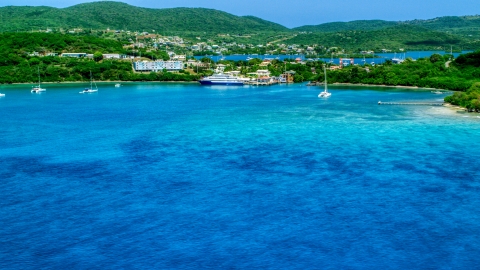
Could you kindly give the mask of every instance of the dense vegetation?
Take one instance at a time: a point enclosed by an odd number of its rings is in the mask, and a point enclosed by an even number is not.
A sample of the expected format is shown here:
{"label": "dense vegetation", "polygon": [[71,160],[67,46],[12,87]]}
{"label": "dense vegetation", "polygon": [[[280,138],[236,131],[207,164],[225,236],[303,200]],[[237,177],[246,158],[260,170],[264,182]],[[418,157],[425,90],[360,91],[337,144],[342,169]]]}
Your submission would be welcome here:
{"label": "dense vegetation", "polygon": [[464,72],[468,74],[475,78],[477,82],[472,85],[467,91],[463,92],[457,92],[452,95],[445,98],[445,102],[464,107],[472,111],[480,112],[480,81],[480,61],[480,51],[477,52],[461,55],[455,60],[455,64]]}
{"label": "dense vegetation", "polygon": [[9,6],[0,8],[0,32],[25,31],[36,31],[50,29],[54,31],[63,31],[78,29],[90,31],[110,29],[158,33],[164,35],[178,35],[195,42],[196,37],[201,37],[201,41],[212,40],[217,43],[232,42],[251,44],[264,44],[268,42],[294,44],[313,44],[343,47],[356,50],[360,47],[364,50],[381,49],[397,49],[401,48],[414,50],[448,48],[453,45],[455,50],[478,48],[476,41],[480,39],[480,16],[444,17],[427,20],[416,20],[399,22],[372,20],[327,23],[314,26],[305,26],[289,29],[281,25],[251,16],[237,16],[217,10],[201,8],[181,8],[155,9],[135,7],[121,2],[103,1],[81,4],[62,9],[49,7]]}
{"label": "dense vegetation", "polygon": [[470,87],[466,92],[457,92],[452,95],[445,98],[445,102],[452,103],[450,104],[461,106],[466,108],[470,111],[473,111],[480,112],[480,83],[476,83]]}
{"label": "dense vegetation", "polygon": [[398,25],[398,22],[379,20],[355,20],[357,21],[343,22],[334,22],[326,23],[318,25],[308,25],[294,28],[292,29],[296,31],[317,32],[331,32],[354,31],[368,31],[381,29],[390,27]]}
{"label": "dense vegetation", "polygon": [[[370,66],[364,67],[355,66],[346,68],[328,73],[329,82],[364,84],[387,85],[395,86],[400,85],[455,90],[464,91],[471,87],[472,84],[480,80],[480,70],[476,68],[470,63],[461,64],[457,61],[462,61],[463,57],[459,57],[456,61],[447,64],[450,56],[448,55],[443,56],[435,54],[428,58],[418,59],[415,61],[408,59],[401,64],[394,64],[387,62],[383,65],[374,67]],[[470,59],[471,55],[467,55],[465,58]],[[320,76],[319,80],[323,80]]]}
{"label": "dense vegetation", "polygon": [[0,33],[0,59],[7,58],[6,56],[11,53],[21,55],[34,52],[45,53],[78,52],[93,53],[97,51],[105,53],[124,52],[122,45],[120,42],[113,40],[109,40],[92,36],[80,36],[57,34],[35,33]]}
{"label": "dense vegetation", "polygon": [[[133,72],[131,60],[101,60],[102,53],[122,53],[129,54],[133,53],[123,49],[121,43],[113,40],[108,40],[91,36],[77,36],[57,34],[35,33],[2,33],[0,37],[0,83],[18,83],[37,82],[39,70],[43,82],[56,82],[89,80],[91,71],[95,80],[153,81],[193,81],[199,77],[187,74],[177,74],[166,72],[147,74]],[[38,52],[42,54],[54,52],[59,53],[64,51],[71,52],[83,52],[101,56],[93,59],[83,58],[72,58],[49,56],[42,57],[38,56],[31,56],[31,52]],[[154,51],[152,52],[143,52],[144,57],[155,59],[169,59],[164,51]]]}
{"label": "dense vegetation", "polygon": [[397,22],[395,21],[371,20],[360,20],[348,22],[335,22],[316,25],[303,26],[292,29],[296,31],[319,32],[330,32],[353,31],[366,31],[377,30],[391,27],[401,25],[417,26],[428,29],[458,35],[465,37],[470,37],[474,39],[480,39],[480,18],[479,14],[474,16],[448,16],[425,20],[414,20]]}
{"label": "dense vegetation", "polygon": [[402,48],[406,50],[425,50],[442,48],[446,48],[450,49],[450,46],[454,46],[455,48],[472,49],[478,48],[479,43],[458,36],[426,29],[421,27],[405,25],[397,25],[399,26],[390,27],[372,31],[356,31],[306,33],[300,34],[286,42],[290,44],[321,44],[326,47],[338,46],[351,51],[366,50],[372,50],[379,51],[385,48]]}
{"label": "dense vegetation", "polygon": [[202,8],[180,8],[158,9],[141,8],[118,2],[104,1],[98,2],[81,4],[62,9],[47,7],[6,7],[0,8],[0,14],[1,18],[0,31],[27,31],[50,28],[55,29],[61,28],[66,29],[80,28],[87,29],[118,29],[136,31],[150,31],[154,30],[160,33],[196,32],[201,33],[248,33],[260,31],[287,31],[286,27],[251,16],[241,17],[220,11]]}

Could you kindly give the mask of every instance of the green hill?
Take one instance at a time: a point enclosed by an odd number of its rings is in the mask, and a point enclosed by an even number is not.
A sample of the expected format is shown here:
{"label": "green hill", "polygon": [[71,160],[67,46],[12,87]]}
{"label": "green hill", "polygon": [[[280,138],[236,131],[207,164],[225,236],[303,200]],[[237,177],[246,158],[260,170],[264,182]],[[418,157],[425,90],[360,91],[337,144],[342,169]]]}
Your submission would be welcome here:
{"label": "green hill", "polygon": [[318,25],[309,25],[291,29],[297,31],[318,32],[330,32],[347,31],[360,30],[364,31],[381,29],[397,25],[399,24],[397,22],[378,20],[355,20],[357,21],[343,22],[336,22],[326,23]]}
{"label": "green hill", "polygon": [[328,47],[339,46],[346,49],[353,50],[369,50],[373,49],[377,51],[384,48],[390,49],[397,48],[395,49],[403,48],[407,50],[420,49],[436,49],[444,47],[449,47],[452,45],[459,48],[478,48],[478,43],[470,41],[462,37],[446,33],[432,30],[416,26],[402,24],[396,26],[370,31],[353,31],[331,32],[321,32],[300,34],[285,42],[289,44],[310,44],[314,43]]}
{"label": "green hill", "polygon": [[400,25],[405,25],[422,27],[428,29],[462,36],[476,39],[480,39],[480,16],[476,15],[474,16],[447,16],[424,20],[413,20],[396,22],[394,21],[372,20],[361,20],[346,22],[334,22],[315,25],[311,25],[294,28],[292,30],[300,32],[330,32],[353,31],[365,31],[378,30]]}
{"label": "green hill", "polygon": [[201,8],[185,8],[153,9],[136,7],[124,3],[108,1],[85,3],[62,9],[47,7],[20,7],[12,6],[0,8],[0,14],[1,20],[0,31],[26,31],[50,28],[58,28],[69,29],[73,28],[94,29],[117,29],[138,31],[181,32],[239,33],[249,33],[257,31],[289,31],[286,27],[251,16],[241,17],[217,10]]}

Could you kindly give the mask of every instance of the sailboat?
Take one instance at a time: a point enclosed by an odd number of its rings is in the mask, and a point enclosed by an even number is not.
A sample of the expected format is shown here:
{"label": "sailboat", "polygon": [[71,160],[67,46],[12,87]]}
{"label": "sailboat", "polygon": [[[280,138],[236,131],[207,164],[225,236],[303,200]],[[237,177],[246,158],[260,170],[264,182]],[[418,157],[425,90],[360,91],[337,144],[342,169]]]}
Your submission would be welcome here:
{"label": "sailboat", "polygon": [[40,78],[39,67],[37,67],[38,75],[38,82],[39,82],[37,86],[33,86],[31,90],[32,94],[33,93],[45,92],[46,90],[45,88],[41,88]]}
{"label": "sailboat", "polygon": [[[91,71],[90,72],[90,87],[88,88],[86,88],[82,91],[78,93],[84,94],[82,93],[90,93],[97,92],[98,90],[96,83],[94,83]],[[93,88],[93,84],[95,84],[95,89]]]}
{"label": "sailboat", "polygon": [[325,81],[324,84],[324,91],[319,94],[318,97],[321,98],[326,98],[331,96],[331,92],[330,94],[327,90],[327,80],[326,71],[326,67],[324,66]]}

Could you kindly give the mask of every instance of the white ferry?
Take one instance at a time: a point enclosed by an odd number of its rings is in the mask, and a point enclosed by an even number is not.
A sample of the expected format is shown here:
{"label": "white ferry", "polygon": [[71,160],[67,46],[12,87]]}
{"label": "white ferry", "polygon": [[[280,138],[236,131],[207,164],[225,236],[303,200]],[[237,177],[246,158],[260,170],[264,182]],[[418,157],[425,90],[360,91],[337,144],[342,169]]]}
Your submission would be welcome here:
{"label": "white ferry", "polygon": [[238,77],[228,74],[224,74],[224,73],[220,71],[215,73],[211,76],[206,77],[199,80],[200,84],[205,85],[225,85],[240,86],[244,84],[244,80]]}

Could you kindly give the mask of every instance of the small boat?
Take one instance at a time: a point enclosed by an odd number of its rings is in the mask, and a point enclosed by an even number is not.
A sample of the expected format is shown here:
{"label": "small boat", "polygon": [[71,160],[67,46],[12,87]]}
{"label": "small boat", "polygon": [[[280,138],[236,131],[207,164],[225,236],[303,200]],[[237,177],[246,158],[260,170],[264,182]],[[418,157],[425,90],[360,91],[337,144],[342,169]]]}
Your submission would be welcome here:
{"label": "small boat", "polygon": [[45,92],[46,90],[45,88],[41,88],[41,83],[40,78],[39,67],[37,67],[38,71],[38,80],[39,82],[37,86],[32,86],[31,92],[34,93]]}
{"label": "small boat", "polygon": [[325,81],[324,84],[324,91],[319,94],[318,97],[321,98],[326,98],[331,96],[331,92],[330,94],[327,90],[327,80],[326,71],[326,67],[324,66]]}
{"label": "small boat", "polygon": [[[91,71],[90,73],[90,87],[88,88],[86,88],[82,91],[78,93],[82,93],[80,94],[88,93],[93,93],[98,91],[98,89],[96,83],[94,83]],[[93,84],[95,84],[95,89],[93,88]]]}
{"label": "small boat", "polygon": [[6,94],[0,93],[0,97],[4,97],[5,95]]}
{"label": "small boat", "polygon": [[82,93],[80,94],[88,93],[93,93],[98,91],[99,90],[86,88],[82,91],[78,93]]}
{"label": "small boat", "polygon": [[33,93],[45,92],[46,90],[45,88],[41,88],[41,86],[39,85],[37,86],[33,86],[31,90],[32,94]]}
{"label": "small boat", "polygon": [[437,90],[435,91],[431,91],[431,93],[438,94],[444,94],[444,92]]}
{"label": "small boat", "polygon": [[121,84],[117,83],[116,85],[115,83],[115,87],[121,87]]}

